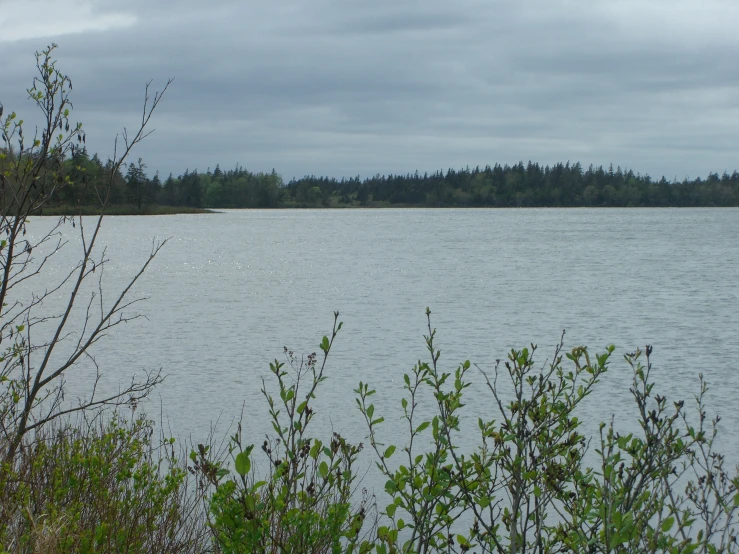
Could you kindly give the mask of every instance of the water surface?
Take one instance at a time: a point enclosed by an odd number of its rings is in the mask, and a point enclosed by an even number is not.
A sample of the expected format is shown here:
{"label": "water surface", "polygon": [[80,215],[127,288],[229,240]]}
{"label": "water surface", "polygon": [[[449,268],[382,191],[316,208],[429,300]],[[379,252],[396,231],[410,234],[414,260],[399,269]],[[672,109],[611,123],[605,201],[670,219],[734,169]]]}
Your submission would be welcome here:
{"label": "water surface", "polygon": [[[690,399],[697,391],[697,375],[702,372],[711,387],[709,403],[722,417],[723,444],[734,460],[739,460],[739,372],[739,301],[736,284],[739,273],[739,209],[508,209],[452,210],[393,209],[382,210],[230,211],[221,214],[107,218],[101,239],[107,246],[106,294],[115,292],[145,259],[153,239],[170,239],[133,293],[150,298],[137,308],[146,318],[119,327],[94,350],[105,377],[101,386],[111,388],[127,381],[134,372],[161,368],[168,378],[146,409],[165,416],[173,433],[201,440],[217,418],[223,430],[244,409],[247,433],[259,444],[267,427],[266,410],[260,391],[270,360],[283,359],[283,345],[301,353],[317,352],[320,338],[329,333],[335,309],[344,323],[328,365],[329,380],[319,393],[323,429],[331,428],[363,441],[366,435],[351,393],[361,379],[381,391],[377,404],[396,410],[402,391],[402,376],[419,358],[427,359],[424,349],[425,308],[430,306],[443,368],[451,371],[466,358],[488,371],[510,348],[538,344],[540,362],[550,356],[564,329],[567,348],[582,344],[600,352],[610,342],[617,346],[610,372],[581,412],[591,431],[601,421],[615,417],[617,425],[632,426],[634,410],[629,401],[630,374],[622,353],[652,344],[656,391],[672,399]],[[474,372],[475,386],[470,389],[469,417],[491,415],[492,403]],[[72,234],[70,244],[49,269],[56,275],[77,258],[79,247]],[[72,392],[80,391],[89,375],[82,369],[68,380]],[[385,431],[396,441],[403,440],[396,418],[389,418]],[[37,217],[30,228],[35,233],[51,222]]]}

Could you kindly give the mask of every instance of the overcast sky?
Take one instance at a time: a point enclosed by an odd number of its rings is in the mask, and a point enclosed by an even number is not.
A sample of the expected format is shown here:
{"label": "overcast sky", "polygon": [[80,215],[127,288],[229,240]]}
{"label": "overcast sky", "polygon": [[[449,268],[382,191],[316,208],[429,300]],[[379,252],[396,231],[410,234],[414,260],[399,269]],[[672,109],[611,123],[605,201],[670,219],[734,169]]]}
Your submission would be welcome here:
{"label": "overcast sky", "polygon": [[156,132],[135,150],[152,172],[182,174],[186,169],[229,168],[239,164],[253,171],[277,170],[286,179],[307,174],[345,176],[411,172],[533,160],[545,164],[567,161],[627,167],[637,172],[678,179],[739,170],[739,1],[729,0],[215,0],[0,0],[0,102],[29,120],[34,110],[24,95],[35,73],[33,53],[56,41],[58,66],[73,78],[75,115],[87,130],[88,149],[105,159],[112,153],[113,137],[125,126],[136,126],[147,80],[155,90],[175,78],[152,122]]}

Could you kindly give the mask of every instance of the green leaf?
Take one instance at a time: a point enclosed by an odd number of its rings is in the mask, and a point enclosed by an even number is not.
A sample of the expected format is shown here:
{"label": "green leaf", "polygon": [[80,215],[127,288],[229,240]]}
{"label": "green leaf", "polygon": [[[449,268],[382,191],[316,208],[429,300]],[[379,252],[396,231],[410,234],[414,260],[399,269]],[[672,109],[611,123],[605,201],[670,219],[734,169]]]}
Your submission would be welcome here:
{"label": "green leaf", "polygon": [[383,457],[386,459],[391,457],[396,449],[395,445],[390,445],[385,451]]}
{"label": "green leaf", "polygon": [[669,531],[672,527],[674,523],[675,519],[674,517],[668,517],[662,522],[661,529],[663,533],[665,533]]}
{"label": "green leaf", "polygon": [[244,476],[249,473],[251,465],[250,459],[247,453],[242,451],[236,456],[235,461],[235,467],[236,471],[240,476]]}
{"label": "green leaf", "polygon": [[734,497],[733,502],[735,507],[739,507],[739,493],[737,493]]}
{"label": "green leaf", "polygon": [[251,492],[253,493],[257,491],[267,483],[266,481],[257,481],[251,488]]}
{"label": "green leaf", "polygon": [[430,423],[429,421],[425,421],[418,426],[416,430],[416,433],[419,433],[429,427]]}
{"label": "green leaf", "polygon": [[328,464],[324,461],[322,461],[319,467],[319,472],[322,478],[326,478],[329,472]]}
{"label": "green leaf", "polygon": [[329,340],[327,336],[324,336],[320,345],[321,350],[322,350],[326,353],[328,352],[330,344]]}

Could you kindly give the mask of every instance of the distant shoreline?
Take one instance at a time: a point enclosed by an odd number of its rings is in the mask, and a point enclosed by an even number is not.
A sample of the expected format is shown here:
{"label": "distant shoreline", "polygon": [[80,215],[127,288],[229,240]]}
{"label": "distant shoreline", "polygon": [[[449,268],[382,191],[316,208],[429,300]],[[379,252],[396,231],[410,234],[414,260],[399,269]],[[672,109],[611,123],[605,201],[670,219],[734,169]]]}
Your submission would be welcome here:
{"label": "distant shoreline", "polygon": [[[200,208],[184,206],[170,206],[150,205],[146,206],[139,210],[138,207],[127,205],[114,205],[105,209],[103,213],[106,216],[134,216],[165,215],[217,213],[216,209],[206,208]],[[30,215],[33,217],[52,217],[85,215],[86,216],[94,216],[102,214],[99,206],[58,206],[50,207],[48,206],[44,208],[42,213],[34,212]]]}
{"label": "distant shoreline", "polygon": [[[170,206],[149,206],[143,211],[128,208],[124,206],[114,206],[104,212],[104,216],[139,216],[217,214],[227,210],[252,211],[328,210],[344,211],[349,210],[392,210],[396,209],[441,210],[521,210],[544,209],[550,210],[565,209],[625,209],[629,210],[652,209],[737,209],[737,206],[524,206],[433,206],[390,204],[388,205],[364,205],[304,206],[263,207],[257,208],[195,208],[183,206],[176,207]],[[33,213],[31,217],[94,216],[100,215],[100,209],[92,206],[80,207],[62,207],[46,208],[43,213]]]}

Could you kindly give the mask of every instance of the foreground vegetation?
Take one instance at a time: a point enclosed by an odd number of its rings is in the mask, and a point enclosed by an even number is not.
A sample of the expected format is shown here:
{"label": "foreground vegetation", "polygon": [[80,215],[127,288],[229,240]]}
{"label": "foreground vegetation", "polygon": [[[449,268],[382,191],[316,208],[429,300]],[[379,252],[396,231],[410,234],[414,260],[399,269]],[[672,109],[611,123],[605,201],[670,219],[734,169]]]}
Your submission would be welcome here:
{"label": "foreground vegetation", "polygon": [[[624,356],[632,371],[631,391],[638,433],[601,423],[599,436],[585,437],[577,413],[579,403],[591,393],[609,367],[613,346],[596,355],[581,346],[566,352],[561,342],[550,363],[535,363],[536,346],[513,351],[490,372],[478,371],[466,360],[452,372],[442,372],[429,312],[426,358],[403,376],[405,393],[400,400],[407,437],[399,445],[397,423],[383,434],[386,423],[372,402],[376,390],[361,382],[355,391],[358,415],[366,420],[367,436],[314,435],[315,400],[328,376],[326,360],[342,325],[336,318],[332,334],[320,342],[321,355],[297,356],[287,351],[285,361],[271,364],[272,384],[263,383],[266,410],[273,425],[273,436],[255,447],[239,424],[222,450],[218,438],[192,448],[188,458],[172,439],[155,437],[152,423],[141,417],[124,418],[120,412],[88,411],[74,420],[64,419],[25,439],[12,460],[6,459],[0,474],[0,552],[94,552],[433,553],[441,552],[548,553],[738,552],[739,468],[731,470],[714,447],[719,417],[710,419],[703,401],[708,388],[702,379],[693,409],[658,394],[652,381],[651,347]],[[366,470],[359,459],[366,440],[385,483],[384,491],[368,491],[360,481]],[[490,403],[474,420],[464,416],[466,390],[472,385],[487,387]],[[2,396],[4,414],[13,399]],[[585,462],[590,444],[594,465]],[[3,452],[8,448],[7,439],[0,439]]]}
{"label": "foreground vegetation", "polygon": [[[703,399],[708,387],[702,382],[696,401],[698,427],[691,426],[685,405],[656,394],[651,378],[651,347],[624,356],[632,371],[631,389],[639,432],[625,434],[612,424],[601,424],[599,436],[593,438],[597,463],[591,468],[584,462],[590,439],[581,434],[577,408],[606,372],[613,347],[598,355],[581,346],[565,353],[561,342],[549,364],[534,363],[535,346],[514,351],[489,374],[478,372],[490,395],[489,410],[477,415],[476,432],[462,427],[465,391],[473,382],[469,360],[452,372],[441,372],[428,310],[429,323],[426,344],[428,361],[418,363],[404,378],[404,393],[401,404],[407,431],[406,444],[381,443],[384,420],[371,402],[376,391],[361,381],[355,392],[359,411],[365,420],[376,466],[387,482],[382,497],[352,495],[358,473],[356,464],[362,443],[352,445],[338,434],[321,440],[306,431],[314,418],[313,403],[318,388],[325,379],[325,363],[341,324],[336,318],[332,335],[322,338],[322,362],[313,353],[303,362],[288,352],[287,366],[275,361],[270,367],[278,388],[273,395],[263,388],[276,436],[261,447],[270,469],[267,477],[259,481],[252,460],[254,445],[244,445],[240,427],[229,443],[230,471],[222,460],[209,460],[207,448],[191,456],[200,472],[215,490],[208,498],[209,524],[217,549],[224,552],[487,552],[494,553],[737,552],[739,473],[727,470],[723,457],[713,451],[718,417],[709,423]],[[458,439],[478,435],[477,446],[461,448]],[[436,415],[425,418],[430,402]],[[397,438],[397,425],[386,431]]]}
{"label": "foreground vegetation", "polygon": [[[0,553],[222,552],[301,553],[549,553],[738,552],[739,476],[714,449],[719,418],[710,418],[704,403],[707,387],[701,376],[693,409],[654,390],[651,347],[624,355],[629,366],[636,424],[630,432],[604,422],[595,438],[583,435],[578,408],[607,372],[614,348],[596,354],[581,346],[566,352],[562,339],[549,362],[536,363],[536,346],[512,351],[488,373],[464,360],[453,372],[442,369],[429,310],[424,359],[406,373],[400,407],[406,436],[400,440],[398,426],[389,428],[373,402],[377,393],[371,384],[360,382],[355,390],[358,417],[365,419],[366,433],[358,437],[317,434],[315,400],[328,378],[328,357],[342,326],[336,312],[332,332],[321,340],[319,353],[301,357],[285,349],[285,360],[270,364],[272,384],[261,387],[274,434],[257,447],[239,424],[221,449],[218,436],[206,444],[178,445],[137,412],[140,403],[163,381],[159,373],[146,374],[106,396],[97,388],[101,373],[93,350],[113,327],[137,318],[132,288],[164,244],[156,242],[128,283],[112,294],[105,288],[106,248],[98,243],[99,230],[118,175],[132,149],[146,136],[145,128],[162,95],[145,96],[141,126],[132,134],[123,133],[120,157],[110,161],[103,180],[94,186],[100,215],[92,225],[81,218],[62,217],[46,235],[29,234],[30,216],[52,206],[76,182],[67,171],[85,139],[81,125],[70,122],[70,79],[57,69],[52,47],[36,55],[39,74],[28,94],[43,113],[46,126],[35,138],[24,137],[22,121],[12,112],[0,122],[5,149],[0,176],[0,493]],[[64,250],[69,234],[79,235],[79,259],[65,274],[47,270],[49,260]],[[76,371],[92,372],[88,394],[72,404],[65,396],[65,377]],[[364,442],[384,483],[384,492],[362,488]],[[467,390],[472,385],[487,391],[489,403],[473,420],[464,416]],[[55,313],[45,301],[52,297],[65,300]]]}

